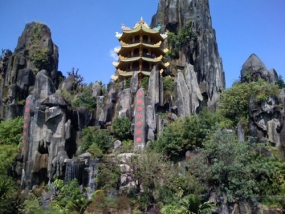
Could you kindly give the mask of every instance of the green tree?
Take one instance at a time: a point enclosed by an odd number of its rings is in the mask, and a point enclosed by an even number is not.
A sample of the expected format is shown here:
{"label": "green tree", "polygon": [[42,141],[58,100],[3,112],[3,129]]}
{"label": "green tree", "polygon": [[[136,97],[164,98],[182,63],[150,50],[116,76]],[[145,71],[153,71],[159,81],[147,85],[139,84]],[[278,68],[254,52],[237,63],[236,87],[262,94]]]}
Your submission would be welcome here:
{"label": "green tree", "polygon": [[17,183],[10,177],[6,175],[0,174],[0,213],[7,213],[7,214],[11,213],[15,213],[15,208],[17,204],[16,202],[17,198]]}
{"label": "green tree", "polygon": [[252,145],[248,142],[239,142],[233,134],[223,130],[217,130],[211,137],[211,138],[204,143],[204,148],[200,149],[200,154],[196,160],[189,161],[189,170],[202,180],[206,180],[210,188],[221,194],[225,193],[229,202],[233,202],[240,199],[247,199],[251,196],[258,195],[276,194],[278,190],[272,188],[272,180],[275,174],[275,170],[262,155],[257,152],[258,145]]}
{"label": "green tree", "polygon": [[93,127],[87,127],[82,130],[82,131],[80,135],[79,145],[80,145],[79,153],[83,153],[87,151],[88,151],[95,157],[102,157],[102,155],[108,153],[110,149],[112,146],[112,140],[110,134],[107,130],[98,129]]}
{"label": "green tree", "polygon": [[117,118],[113,121],[112,125],[114,132],[115,136],[121,141],[130,139],[132,135],[131,134],[131,123],[130,119],[126,117],[127,118]]}
{"label": "green tree", "polygon": [[61,180],[56,179],[54,182],[56,188],[58,192],[55,196],[54,200],[50,202],[50,208],[55,210],[59,210],[62,213],[74,213],[72,212],[80,213],[84,213],[84,211],[87,207],[90,202],[84,197],[80,189],[80,187],[76,179],[66,182],[68,183],[63,183],[63,181]]}
{"label": "green tree", "polygon": [[226,90],[220,94],[220,100],[218,110],[219,114],[220,113],[226,118],[232,121],[231,126],[237,126],[240,120],[244,120],[248,121],[248,116],[249,118],[248,111],[249,101],[252,96],[259,102],[267,100],[271,96],[278,96],[279,92],[279,86],[268,83],[261,79],[256,82],[244,83],[237,83],[230,88]]}
{"label": "green tree", "polygon": [[9,120],[10,121],[2,121],[0,124],[0,145],[18,145],[20,141],[21,135],[22,137],[23,125],[23,117],[17,117],[17,118]]}
{"label": "green tree", "polygon": [[205,109],[198,115],[194,115],[183,118],[182,119],[178,119],[171,123],[167,125],[161,135],[159,135],[157,140],[151,143],[151,147],[157,151],[162,152],[173,160],[177,161],[180,157],[184,155],[187,150],[192,150],[197,147],[201,147],[203,142],[206,138],[210,132],[211,132],[220,124],[227,119],[218,114],[211,113]]}
{"label": "green tree", "polygon": [[75,108],[80,107],[84,107],[88,108],[88,110],[92,112],[95,109],[96,105],[96,100],[92,95],[92,84],[87,85],[89,86],[82,86],[82,89],[80,93],[76,95],[72,101],[72,107]]}
{"label": "green tree", "polygon": [[280,75],[279,74],[278,79],[276,83],[280,89],[285,88],[285,84],[282,76]]}

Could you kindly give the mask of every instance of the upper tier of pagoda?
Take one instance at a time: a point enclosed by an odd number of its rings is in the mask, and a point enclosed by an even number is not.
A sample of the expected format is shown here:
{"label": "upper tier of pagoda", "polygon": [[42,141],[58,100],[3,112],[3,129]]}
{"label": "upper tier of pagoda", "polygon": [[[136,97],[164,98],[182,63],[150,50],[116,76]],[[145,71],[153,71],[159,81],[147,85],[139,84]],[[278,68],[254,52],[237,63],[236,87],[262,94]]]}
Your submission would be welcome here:
{"label": "upper tier of pagoda", "polygon": [[140,79],[144,76],[149,76],[150,72],[154,65],[158,65],[157,66],[160,72],[163,72],[170,63],[163,63],[161,60],[162,58],[168,50],[168,49],[161,50],[161,45],[166,37],[167,37],[167,33],[161,34],[159,33],[160,26],[154,28],[150,28],[142,19],[131,29],[122,24],[122,33],[116,32],[116,36],[121,44],[121,48],[115,48],[114,50],[118,55],[118,61],[112,63],[116,68],[116,75],[112,75],[112,80],[119,80],[129,78],[136,72],[138,72]]}

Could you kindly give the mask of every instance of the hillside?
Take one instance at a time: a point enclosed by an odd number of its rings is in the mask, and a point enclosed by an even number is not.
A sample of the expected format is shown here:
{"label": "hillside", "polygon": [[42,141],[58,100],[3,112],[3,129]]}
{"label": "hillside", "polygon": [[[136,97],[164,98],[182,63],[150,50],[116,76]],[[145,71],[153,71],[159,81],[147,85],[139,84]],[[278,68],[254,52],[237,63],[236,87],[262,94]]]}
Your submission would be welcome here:
{"label": "hillside", "polygon": [[116,33],[122,47],[117,48],[119,60],[114,63],[116,70],[108,86],[98,80],[87,85],[79,69],[73,68],[66,78],[58,69],[59,49],[52,39],[50,27],[42,23],[33,22],[26,25],[14,51],[3,50],[0,60],[0,149],[0,175],[1,213],[183,213],[283,213],[285,192],[285,119],[285,85],[282,77],[273,69],[268,70],[262,60],[254,53],[241,65],[240,78],[231,88],[225,89],[225,76],[211,19],[208,0],[166,1],[161,0],[149,26],[142,18],[131,28],[122,25],[122,33]]}

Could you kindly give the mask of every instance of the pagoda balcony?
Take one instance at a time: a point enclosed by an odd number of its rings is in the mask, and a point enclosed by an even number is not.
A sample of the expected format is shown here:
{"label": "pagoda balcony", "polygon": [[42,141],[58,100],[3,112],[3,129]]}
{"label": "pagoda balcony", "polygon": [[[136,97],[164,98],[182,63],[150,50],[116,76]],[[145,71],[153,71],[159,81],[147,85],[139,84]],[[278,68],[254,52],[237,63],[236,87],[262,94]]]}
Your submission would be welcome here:
{"label": "pagoda balcony", "polygon": [[[138,68],[127,69],[123,71],[130,72],[141,71],[139,70],[141,69],[137,67]],[[148,68],[144,68],[144,67],[140,70],[145,71],[149,71],[149,72],[153,69]]]}
{"label": "pagoda balcony", "polygon": [[133,41],[129,41],[126,43],[122,41],[121,40],[121,44],[125,45],[136,44],[142,43],[147,44],[154,45],[158,43],[151,42],[147,40],[135,40]]}
{"label": "pagoda balcony", "polygon": [[137,54],[129,55],[126,57],[123,58],[128,58],[141,57],[145,57],[154,59],[158,57],[157,56],[153,54],[146,53],[142,54]]}

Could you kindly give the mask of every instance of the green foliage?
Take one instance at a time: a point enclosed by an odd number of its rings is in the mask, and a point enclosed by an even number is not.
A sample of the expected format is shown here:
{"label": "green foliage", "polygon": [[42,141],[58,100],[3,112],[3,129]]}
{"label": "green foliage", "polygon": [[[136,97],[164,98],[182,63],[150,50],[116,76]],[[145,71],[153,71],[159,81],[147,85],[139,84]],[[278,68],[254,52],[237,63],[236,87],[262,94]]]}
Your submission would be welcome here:
{"label": "green foliage", "polygon": [[202,180],[206,180],[209,186],[210,186],[220,194],[225,193],[229,202],[233,202],[240,199],[247,199],[251,196],[256,195],[267,195],[276,194],[279,190],[275,188],[272,188],[272,180],[276,171],[269,163],[267,159],[255,151],[257,146],[258,145],[252,145],[247,142],[240,143],[234,136],[234,135],[225,131],[217,130],[211,138],[204,143],[204,148],[200,149],[200,156],[189,163],[189,170]]}
{"label": "green foliage", "polygon": [[131,198],[130,200],[135,204],[139,205],[140,210],[146,211],[147,207],[151,204],[157,203],[165,199],[166,201],[167,194],[166,192],[170,193],[171,191],[165,185],[171,183],[171,181],[169,181],[175,173],[171,164],[168,160],[167,157],[159,153],[146,149],[146,150],[138,152],[137,154],[125,159],[124,163],[125,162],[131,169],[124,173],[132,179],[132,180],[136,181],[133,187],[125,190],[127,195]]}
{"label": "green foliage", "polygon": [[41,38],[41,29],[43,25],[43,24],[37,22],[35,26],[32,28],[31,35],[32,45],[39,45],[39,42]]}
{"label": "green foliage", "polygon": [[168,51],[165,58],[176,59],[180,58],[179,57],[179,50],[184,50],[185,53],[188,53],[190,50],[190,44],[192,40],[196,40],[197,36],[195,32],[193,31],[192,27],[192,23],[193,22],[189,21],[184,28],[183,28],[176,34],[172,32],[169,32],[168,35],[167,40],[168,46],[170,49],[169,53]]}
{"label": "green foliage", "polygon": [[117,161],[116,160],[115,162],[113,157],[106,156],[103,156],[98,165],[98,174],[96,180],[97,188],[100,189],[105,190],[103,191],[118,189],[119,181],[121,174],[121,172]]}
{"label": "green foliage", "polygon": [[280,89],[285,88],[285,84],[282,76],[280,74],[278,77],[278,81],[277,79],[276,86],[277,84]]}
{"label": "green foliage", "polygon": [[87,151],[91,153],[94,157],[101,157],[103,153],[104,154],[108,153],[110,149],[112,146],[112,141],[110,137],[110,133],[106,130],[97,129],[93,127],[87,127],[82,130],[82,131],[80,135],[80,142],[79,140],[80,147],[79,154],[83,153]]}
{"label": "green foliage", "polygon": [[4,175],[0,174],[0,213],[13,213],[15,212],[15,208],[17,196],[17,183],[11,177]]}
{"label": "green foliage", "polygon": [[148,90],[149,78],[148,76],[143,76],[143,77],[141,81],[141,85],[144,89],[146,92]]}
{"label": "green foliage", "polygon": [[41,207],[39,198],[38,198],[34,195],[30,195],[19,208],[19,211],[26,214],[35,214],[42,213],[44,212]]}
{"label": "green foliage", "polygon": [[77,94],[73,100],[72,101],[72,107],[75,108],[80,107],[84,107],[88,108],[88,110],[92,112],[96,106],[96,100],[92,95],[92,84],[87,85],[89,86],[83,86],[82,89],[81,93]]}
{"label": "green foliage", "polygon": [[113,121],[112,125],[114,132],[115,136],[121,141],[130,139],[132,135],[131,134],[131,123],[130,119],[126,117],[127,118],[117,118]]}
{"label": "green foliage", "polygon": [[125,80],[124,88],[130,88],[130,78],[126,79]]}
{"label": "green foliage", "polygon": [[70,104],[71,104],[74,97],[71,93],[64,89],[61,89],[60,92],[61,95],[63,96],[64,100]]}
{"label": "green foliage", "polygon": [[20,141],[21,135],[22,137],[23,125],[23,117],[17,117],[17,118],[9,120],[10,121],[2,121],[0,124],[0,145],[4,145],[2,144],[9,145],[18,145]]}
{"label": "green foliage", "polygon": [[2,121],[0,124],[0,174],[6,174],[9,166],[12,164],[19,151],[20,140],[22,136],[23,124],[23,117],[17,117],[17,118],[7,121]]}
{"label": "green foliage", "polygon": [[34,65],[37,70],[38,71],[42,69],[48,62],[49,61],[48,50],[44,49],[45,50],[41,49],[40,49],[33,52],[35,53],[32,54],[32,58],[33,62]]}
{"label": "green foliage", "polygon": [[161,152],[169,156],[173,160],[178,160],[180,156],[183,156],[187,150],[192,150],[197,147],[201,147],[203,142],[207,136],[216,126],[224,121],[224,118],[217,114],[210,113],[206,109],[198,115],[189,116],[182,119],[178,119],[171,123],[166,127],[164,129],[163,133],[159,136],[157,140],[151,143],[151,147],[155,149],[156,151]]}
{"label": "green foliage", "polygon": [[232,121],[232,126],[236,126],[242,118],[248,122],[248,108],[250,97],[253,96],[259,102],[267,100],[271,96],[276,96],[280,93],[277,85],[273,85],[260,79],[256,82],[244,83],[238,83],[234,85],[230,88],[221,93],[219,107],[218,111],[225,117]]}
{"label": "green foliage", "polygon": [[165,76],[167,77],[163,77],[163,83],[164,99],[167,101],[169,101],[174,94],[174,90],[175,84],[174,80],[170,77],[172,76]]}
{"label": "green foliage", "polygon": [[0,174],[6,174],[8,170],[8,169],[12,164],[15,160],[16,157],[20,150],[19,151],[18,145],[0,145]]}
{"label": "green foliage", "polygon": [[80,189],[80,187],[76,179],[70,181],[66,183],[58,182],[56,178],[55,182],[58,185],[54,185],[58,191],[53,201],[51,201],[50,206],[51,209],[58,210],[62,213],[73,213],[71,212],[83,213],[86,208],[90,202],[84,197]]}

